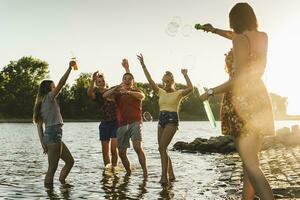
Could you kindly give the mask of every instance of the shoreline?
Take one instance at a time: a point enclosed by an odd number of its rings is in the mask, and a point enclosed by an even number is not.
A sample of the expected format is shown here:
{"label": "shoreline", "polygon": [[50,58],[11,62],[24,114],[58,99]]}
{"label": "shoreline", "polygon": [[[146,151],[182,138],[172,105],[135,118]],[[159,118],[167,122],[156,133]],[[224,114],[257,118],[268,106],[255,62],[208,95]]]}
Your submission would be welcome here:
{"label": "shoreline", "polygon": [[[298,161],[300,157],[300,146],[292,146],[288,147],[281,145],[277,145],[273,148],[268,149],[260,151],[260,158],[261,168],[269,182],[273,192],[275,199],[296,199],[300,198],[300,182],[299,173],[300,165]],[[235,199],[240,198],[242,191],[242,183],[243,177],[242,162],[240,158],[237,153],[233,153],[225,155],[217,161],[218,165],[215,169],[219,175],[219,179],[215,181],[214,185],[216,186],[217,190],[225,190],[226,196]]]}

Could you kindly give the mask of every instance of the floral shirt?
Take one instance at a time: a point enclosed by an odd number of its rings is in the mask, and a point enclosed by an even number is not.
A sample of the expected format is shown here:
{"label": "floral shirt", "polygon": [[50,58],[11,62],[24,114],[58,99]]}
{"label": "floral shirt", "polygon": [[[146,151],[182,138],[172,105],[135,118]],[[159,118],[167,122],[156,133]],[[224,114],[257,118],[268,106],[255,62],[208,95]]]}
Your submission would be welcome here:
{"label": "floral shirt", "polygon": [[103,97],[103,93],[99,93],[101,92],[97,89],[95,92],[96,99],[95,100],[98,104],[100,109],[99,109],[102,116],[101,119],[101,121],[112,121],[117,120],[117,107],[115,102],[113,101],[108,100],[104,98]]}

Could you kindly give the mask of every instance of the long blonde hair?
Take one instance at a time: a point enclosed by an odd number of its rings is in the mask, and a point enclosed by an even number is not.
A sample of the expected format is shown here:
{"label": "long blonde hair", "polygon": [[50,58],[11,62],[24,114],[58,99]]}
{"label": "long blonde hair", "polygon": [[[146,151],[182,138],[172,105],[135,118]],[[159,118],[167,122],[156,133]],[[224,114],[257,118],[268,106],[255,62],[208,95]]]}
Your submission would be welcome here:
{"label": "long blonde hair", "polygon": [[38,123],[42,122],[42,119],[40,111],[41,109],[42,102],[44,98],[51,90],[51,84],[54,82],[51,80],[43,80],[40,85],[39,88],[35,103],[33,110],[33,121],[34,123]]}

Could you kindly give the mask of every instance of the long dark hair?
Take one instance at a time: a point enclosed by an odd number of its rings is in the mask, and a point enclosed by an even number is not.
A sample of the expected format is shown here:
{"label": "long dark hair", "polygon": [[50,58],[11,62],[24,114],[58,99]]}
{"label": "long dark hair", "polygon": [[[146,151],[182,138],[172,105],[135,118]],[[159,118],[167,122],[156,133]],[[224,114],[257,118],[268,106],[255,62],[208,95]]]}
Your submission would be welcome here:
{"label": "long dark hair", "polygon": [[39,88],[35,103],[33,110],[33,122],[36,123],[42,122],[41,113],[40,115],[41,105],[44,98],[51,90],[51,84],[54,82],[51,80],[43,80],[40,85]]}
{"label": "long dark hair", "polygon": [[258,25],[256,16],[251,6],[247,3],[237,3],[231,10],[229,14],[230,28],[231,28],[235,31],[234,32],[239,34],[245,32],[243,31],[249,30],[247,31],[257,30]]}

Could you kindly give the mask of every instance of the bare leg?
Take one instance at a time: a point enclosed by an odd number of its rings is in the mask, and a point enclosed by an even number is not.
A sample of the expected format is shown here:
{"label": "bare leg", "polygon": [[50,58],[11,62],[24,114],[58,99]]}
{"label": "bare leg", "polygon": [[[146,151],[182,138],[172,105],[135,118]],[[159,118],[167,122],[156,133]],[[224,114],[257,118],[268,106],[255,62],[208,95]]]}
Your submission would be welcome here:
{"label": "bare leg", "polygon": [[53,185],[53,178],[55,173],[57,169],[58,164],[60,156],[60,150],[61,144],[60,142],[58,143],[50,144],[46,145],[48,150],[47,152],[48,158],[48,169],[45,178],[44,183],[45,187],[52,187]]}
{"label": "bare leg", "polygon": [[169,156],[168,157],[169,160],[168,165],[168,169],[169,181],[175,181],[176,179],[176,177],[175,177],[172,165],[172,162]]}
{"label": "bare leg", "polygon": [[74,159],[72,155],[66,145],[62,142],[62,152],[61,156],[62,160],[66,163],[65,164],[60,173],[60,175],[59,179],[62,184],[65,183],[65,180],[74,164]]}
{"label": "bare leg", "polygon": [[259,196],[261,200],[273,200],[274,198],[272,191],[268,182],[264,175],[259,166],[259,162],[257,149],[259,148],[258,146],[260,143],[256,135],[247,135],[249,136],[238,137],[235,141],[236,147],[243,162],[244,168],[247,173],[247,177],[248,177],[255,191],[255,193]]}
{"label": "bare leg", "polygon": [[[171,166],[173,165],[168,162],[171,161],[169,158],[167,151],[168,146],[171,141],[177,130],[177,126],[169,125],[167,125],[163,130],[163,131],[160,138],[159,146],[159,150],[161,158],[162,172],[160,183],[166,183],[168,182],[168,178],[167,174],[168,170],[173,171],[172,167],[169,170],[169,165]],[[173,176],[174,178],[174,173]]]}
{"label": "bare leg", "polygon": [[[245,171],[245,167],[243,164],[243,188],[242,199],[245,200],[249,200],[247,199],[251,200],[254,199],[255,195],[255,192],[253,187],[250,181],[246,170]],[[257,147],[257,154],[259,153],[261,146],[261,144],[262,140],[259,140]],[[257,163],[256,163],[259,167],[259,159],[257,159]]]}
{"label": "bare leg", "polygon": [[109,164],[110,164],[109,149],[109,140],[104,140],[106,141],[101,141],[102,147],[102,153],[103,157],[104,165],[105,166]]}
{"label": "bare leg", "polygon": [[144,178],[147,178],[148,174],[146,162],[146,159],[145,154],[142,147],[142,142],[138,140],[135,140],[133,143],[133,147],[138,156],[139,161],[141,166],[143,170]]}
{"label": "bare leg", "polygon": [[111,141],[111,162],[113,167],[114,167],[118,165],[118,158],[117,143],[117,138],[112,138]]}
{"label": "bare leg", "polygon": [[253,200],[255,195],[255,192],[253,187],[251,183],[245,168],[243,164],[243,186],[242,199],[245,200]]}
{"label": "bare leg", "polygon": [[123,165],[127,172],[127,174],[130,174],[131,173],[130,164],[129,160],[127,156],[127,149],[120,149],[119,147],[118,151],[119,149],[119,155],[121,159]]}

